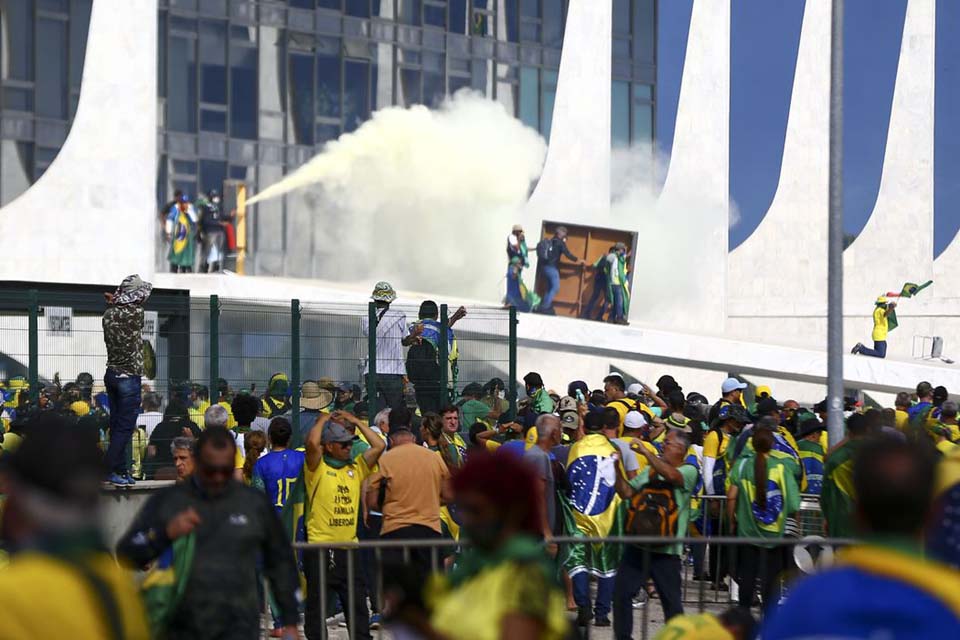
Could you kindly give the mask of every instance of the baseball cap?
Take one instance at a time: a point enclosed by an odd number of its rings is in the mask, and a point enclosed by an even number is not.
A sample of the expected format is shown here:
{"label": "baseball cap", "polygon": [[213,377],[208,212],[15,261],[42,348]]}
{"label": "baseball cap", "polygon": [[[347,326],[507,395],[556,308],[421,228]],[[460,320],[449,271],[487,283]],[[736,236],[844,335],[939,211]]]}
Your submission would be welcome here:
{"label": "baseball cap", "polygon": [[337,390],[343,392],[350,392],[354,389],[351,384],[347,382],[342,382],[337,386]]}
{"label": "baseball cap", "polygon": [[524,383],[529,386],[540,388],[544,386],[543,380],[539,373],[535,372],[530,372],[523,377]]}
{"label": "baseball cap", "polygon": [[627,388],[626,392],[628,396],[634,395],[638,396],[642,394],[643,388],[640,383],[631,383]]}
{"label": "baseball cap", "polygon": [[562,414],[563,413],[568,411],[577,412],[577,401],[573,398],[569,396],[565,396],[560,399],[558,405],[558,413]]}
{"label": "baseball cap", "polygon": [[324,425],[321,437],[322,444],[333,443],[353,442],[355,436],[349,432],[342,426],[333,422],[328,422]]}
{"label": "baseball cap", "polygon": [[640,429],[648,425],[647,420],[641,412],[633,410],[626,413],[624,420],[624,429]]}
{"label": "baseball cap", "polygon": [[512,228],[512,232],[514,233],[518,233],[523,232],[523,226],[519,224],[514,224]]}
{"label": "baseball cap", "polygon": [[756,387],[755,394],[758,399],[762,398],[765,396],[773,396],[772,391],[770,385],[760,385]]}
{"label": "baseball cap", "polygon": [[741,390],[746,389],[748,385],[733,377],[729,377],[723,382],[721,386],[721,390],[723,394],[729,393],[735,390]]}
{"label": "baseball cap", "polygon": [[562,428],[571,429],[576,429],[579,425],[579,414],[575,411],[560,411],[560,419]]}
{"label": "baseball cap", "polygon": [[740,405],[725,405],[720,408],[716,419],[713,421],[711,426],[715,426],[729,419],[735,420],[741,424],[746,424],[750,422],[750,420],[745,410]]}

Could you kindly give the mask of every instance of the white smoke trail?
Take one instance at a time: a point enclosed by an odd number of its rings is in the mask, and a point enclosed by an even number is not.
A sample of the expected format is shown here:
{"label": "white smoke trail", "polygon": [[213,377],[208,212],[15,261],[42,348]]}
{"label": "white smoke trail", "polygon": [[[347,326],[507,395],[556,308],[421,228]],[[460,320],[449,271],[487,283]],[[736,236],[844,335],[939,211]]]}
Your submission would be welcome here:
{"label": "white smoke trail", "polygon": [[505,270],[504,241],[543,166],[547,146],[539,134],[509,115],[501,104],[462,90],[434,111],[418,105],[408,109],[393,107],[378,111],[356,131],[328,144],[323,151],[303,166],[249,200],[249,204],[315,185],[315,195],[287,200],[313,209],[314,232],[314,274],[321,278],[351,281],[387,279],[400,288],[496,300]]}

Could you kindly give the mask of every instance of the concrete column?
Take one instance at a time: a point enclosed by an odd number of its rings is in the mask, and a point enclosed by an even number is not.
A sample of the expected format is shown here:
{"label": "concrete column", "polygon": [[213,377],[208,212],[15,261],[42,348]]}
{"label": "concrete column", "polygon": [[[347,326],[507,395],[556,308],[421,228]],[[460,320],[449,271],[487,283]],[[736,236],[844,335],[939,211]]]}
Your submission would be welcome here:
{"label": "concrete column", "polygon": [[151,279],[154,271],[155,235],[158,223],[155,198],[157,151],[157,0],[94,1],[93,5],[78,109],[68,137],[53,163],[32,187],[0,211],[0,237],[4,238],[4,260],[0,262],[0,279],[115,283],[132,272]]}

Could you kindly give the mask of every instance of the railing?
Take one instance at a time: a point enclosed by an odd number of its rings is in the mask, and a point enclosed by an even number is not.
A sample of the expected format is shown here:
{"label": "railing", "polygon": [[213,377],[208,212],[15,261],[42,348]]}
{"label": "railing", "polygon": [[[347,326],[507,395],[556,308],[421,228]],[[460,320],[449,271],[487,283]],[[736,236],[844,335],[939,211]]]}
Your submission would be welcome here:
{"label": "railing", "polygon": [[[712,547],[732,555],[739,547],[750,546],[782,547],[785,551],[794,550],[793,557],[797,557],[797,549],[820,557],[823,565],[829,564],[835,549],[853,544],[854,540],[816,537],[806,538],[747,538],[724,536],[671,538],[623,535],[606,537],[556,536],[550,541],[559,545],[587,544],[632,545],[642,549],[648,564],[651,547],[679,543],[684,544],[684,561],[682,565],[682,600],[687,611],[719,613],[733,603],[721,597],[702,580],[693,580],[690,574],[692,569],[689,559],[695,549],[702,549],[705,554]],[[399,550],[403,553],[403,564],[409,566],[413,549],[429,549],[432,572],[443,571],[441,553],[445,550],[456,552],[468,545],[451,539],[429,540],[362,540],[352,543],[299,543],[294,545],[298,551],[309,550],[318,551],[320,593],[306,593],[307,598],[319,597],[321,614],[329,626],[332,615],[327,582],[327,552],[337,550],[346,552],[348,585],[360,584],[360,588],[348,590],[349,602],[340,604],[351,612],[355,610],[355,598],[357,593],[377,603],[377,611],[383,611],[384,591],[382,569],[384,552]],[[634,613],[634,627],[640,630],[640,638],[646,639],[656,632],[649,611],[652,601],[648,599],[647,604]],[[790,580],[811,570],[811,566],[794,566],[779,578],[789,588]],[[585,638],[590,636],[593,629],[589,626],[576,629],[578,637]],[[346,637],[354,640],[356,631],[351,621],[348,625]],[[374,585],[365,584],[363,576],[371,573],[376,576]],[[371,551],[374,565],[372,573],[363,563],[369,561]],[[575,614],[570,613],[570,627],[576,626]],[[381,626],[377,637],[382,638],[385,632]]]}
{"label": "railing", "polygon": [[[336,385],[347,384],[353,388],[354,402],[367,395],[370,419],[384,399],[377,391],[375,376],[364,375],[369,360],[372,373],[384,368],[363,329],[364,322],[377,317],[372,304],[304,303],[296,299],[287,301],[190,298],[186,291],[155,290],[145,305],[144,339],[156,354],[156,374],[143,379],[143,391],[159,395],[161,415],[174,397],[193,407],[196,421],[209,403],[228,402],[240,391],[259,396],[267,394],[270,377],[279,372],[288,378],[289,417],[295,429],[299,426],[302,382],[311,380],[325,383],[335,392]],[[103,378],[107,357],[101,322],[105,306],[102,287],[3,282],[0,286],[0,381],[4,382],[7,415],[53,401],[84,373],[93,379],[77,391],[78,412],[85,406],[106,425],[107,406]],[[459,357],[455,363],[441,368],[435,384],[440,406],[458,401],[468,383],[485,384],[494,377],[505,381],[507,400],[516,407],[516,314],[513,309],[474,307],[453,326]],[[390,309],[404,313],[407,325],[418,321],[418,306],[394,303]],[[415,405],[414,385],[404,385],[404,402]],[[447,305],[440,305],[442,333],[449,327]],[[439,357],[446,362],[448,345],[441,340]],[[130,451],[134,460],[144,452]]]}

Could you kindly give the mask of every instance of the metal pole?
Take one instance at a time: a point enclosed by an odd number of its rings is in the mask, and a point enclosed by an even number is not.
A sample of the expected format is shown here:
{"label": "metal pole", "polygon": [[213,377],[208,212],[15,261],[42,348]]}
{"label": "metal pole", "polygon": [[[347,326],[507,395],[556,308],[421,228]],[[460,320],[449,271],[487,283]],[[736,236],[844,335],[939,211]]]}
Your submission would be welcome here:
{"label": "metal pole", "polygon": [[38,318],[39,312],[38,291],[32,288],[28,293],[28,373],[29,395],[31,407],[36,408],[39,404],[39,393],[38,336]]}
{"label": "metal pole", "polygon": [[447,406],[450,399],[448,395],[449,351],[449,347],[447,337],[449,328],[448,309],[448,304],[442,304],[440,310],[440,335],[438,338],[438,361],[440,372],[439,384],[440,386],[440,403],[441,407]]}
{"label": "metal pole", "polygon": [[515,417],[517,410],[517,330],[518,320],[517,311],[515,306],[509,306],[509,328],[508,333],[509,365],[508,396],[510,414]]}
{"label": "metal pole", "polygon": [[293,432],[299,434],[300,422],[300,401],[301,369],[300,337],[301,329],[301,308],[299,299],[291,299],[291,306],[291,413]]}
{"label": "metal pole", "polygon": [[377,313],[375,303],[371,301],[368,305],[368,361],[367,392],[368,404],[370,415],[374,415],[381,408],[379,404],[377,393],[377,345],[376,341],[377,331]]}
{"label": "metal pole", "polygon": [[209,391],[211,406],[216,404],[220,401],[218,388],[219,370],[219,323],[220,307],[219,300],[217,295],[210,295],[209,342],[209,372],[210,384]]}
{"label": "metal pole", "polygon": [[843,164],[843,34],[844,0],[832,0],[830,107],[829,150],[829,216],[828,239],[828,307],[827,311],[828,355],[828,434],[830,446],[838,443],[844,437],[843,412],[844,383],[843,378],[843,204],[842,176]]}

